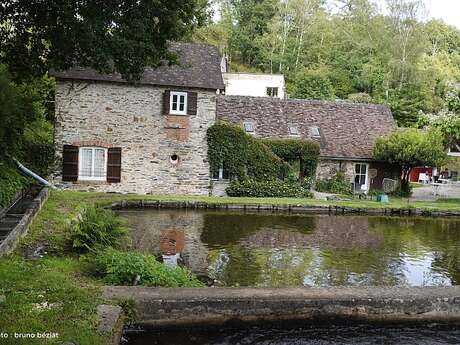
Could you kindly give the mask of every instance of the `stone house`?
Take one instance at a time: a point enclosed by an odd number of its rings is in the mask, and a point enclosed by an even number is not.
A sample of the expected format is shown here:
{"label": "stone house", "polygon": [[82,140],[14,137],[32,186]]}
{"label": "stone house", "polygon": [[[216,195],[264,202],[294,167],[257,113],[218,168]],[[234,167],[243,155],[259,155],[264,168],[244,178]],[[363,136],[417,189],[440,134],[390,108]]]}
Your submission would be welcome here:
{"label": "stone house", "polygon": [[[117,74],[102,74],[90,69],[77,67],[64,71],[51,73],[57,80],[56,99],[55,144],[57,158],[63,164],[55,170],[54,182],[67,182],[74,189],[113,192],[148,194],[181,194],[208,195],[212,179],[208,163],[206,131],[218,119],[240,124],[249,134],[265,138],[311,138],[320,144],[321,158],[316,177],[323,180],[342,170],[358,191],[366,191],[372,188],[380,189],[383,177],[393,177],[399,173],[398,168],[372,160],[372,148],[376,138],[389,132],[396,126],[388,108],[378,105],[284,99],[271,97],[221,96],[225,87],[221,71],[221,62],[217,49],[209,45],[186,43],[173,43],[170,48],[180,56],[180,64],[146,69],[140,81],[135,84],[128,83]],[[219,172],[218,180],[225,176],[225,172]],[[221,188],[226,186],[227,181],[220,181]],[[219,181],[214,181],[213,186],[219,186]]]}
{"label": "stone house", "polygon": [[400,171],[399,167],[373,160],[373,147],[377,138],[389,133],[397,127],[389,109],[383,105],[359,104],[344,102],[314,101],[308,100],[231,96],[219,96],[217,100],[217,114],[218,118],[241,126],[249,134],[263,138],[307,138],[317,141],[320,147],[320,161],[316,174],[316,179],[328,179],[334,176],[339,171],[344,173],[346,179],[352,183],[356,192],[366,192],[372,189],[382,189],[382,182],[384,178],[398,178]]}
{"label": "stone house", "polygon": [[206,130],[216,120],[216,96],[224,87],[220,66],[220,59],[217,49],[208,45],[185,43],[173,43],[170,48],[180,56],[180,65],[162,66],[156,69],[147,68],[137,84],[128,84],[118,74],[104,75],[87,68],[75,68],[61,72],[51,71],[57,82],[55,99],[56,103],[55,144],[57,159],[63,163],[56,171],[55,181],[70,182],[75,189],[117,192],[167,194],[184,194],[207,195],[209,191],[209,166],[207,158]]}

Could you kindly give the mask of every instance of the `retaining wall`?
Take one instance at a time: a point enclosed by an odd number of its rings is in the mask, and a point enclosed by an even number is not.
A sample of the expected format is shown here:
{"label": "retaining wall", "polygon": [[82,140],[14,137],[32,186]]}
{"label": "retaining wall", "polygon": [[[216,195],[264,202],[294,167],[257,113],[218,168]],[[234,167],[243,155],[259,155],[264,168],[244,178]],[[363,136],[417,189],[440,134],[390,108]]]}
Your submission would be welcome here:
{"label": "retaining wall", "polygon": [[47,199],[49,195],[49,188],[43,188],[39,193],[33,200],[28,207],[20,221],[10,232],[6,238],[0,243],[0,256],[14,251],[17,244],[18,240],[26,234],[29,227],[35,216],[41,208]]}
{"label": "retaining wall", "polygon": [[311,322],[326,319],[373,322],[460,322],[460,286],[449,287],[405,288],[374,287],[292,288],[162,288],[105,286],[104,298],[117,298],[134,299],[140,323],[147,326],[162,327],[201,325],[220,325],[230,322],[296,320]]}
{"label": "retaining wall", "polygon": [[244,204],[222,203],[213,203],[193,201],[169,201],[147,200],[131,200],[129,201],[122,201],[113,203],[107,207],[116,210],[124,209],[147,208],[173,208],[196,209],[258,211],[264,211],[298,213],[325,214],[364,214],[375,215],[400,216],[404,215],[411,216],[450,217],[460,217],[460,211],[449,211],[429,210],[418,208],[368,208],[350,207],[331,205],[299,205],[291,204],[281,205],[259,204]]}

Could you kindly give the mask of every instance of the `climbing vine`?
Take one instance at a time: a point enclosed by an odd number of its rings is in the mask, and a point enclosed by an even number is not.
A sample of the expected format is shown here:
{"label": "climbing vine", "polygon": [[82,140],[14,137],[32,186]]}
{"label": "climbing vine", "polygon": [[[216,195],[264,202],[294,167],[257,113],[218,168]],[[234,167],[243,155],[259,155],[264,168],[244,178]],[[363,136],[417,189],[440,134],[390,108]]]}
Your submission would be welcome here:
{"label": "climbing vine", "polygon": [[[220,121],[210,127],[207,132],[208,148],[208,155],[212,174],[216,174],[220,167],[224,167],[229,176],[240,180],[249,178],[253,180],[260,181],[283,179],[289,175],[295,174],[301,178],[313,175],[318,161],[319,153],[319,146],[314,142],[309,140],[281,139],[272,140],[255,138],[247,134],[238,126]],[[300,171],[297,175],[294,168],[296,162],[300,162]]]}

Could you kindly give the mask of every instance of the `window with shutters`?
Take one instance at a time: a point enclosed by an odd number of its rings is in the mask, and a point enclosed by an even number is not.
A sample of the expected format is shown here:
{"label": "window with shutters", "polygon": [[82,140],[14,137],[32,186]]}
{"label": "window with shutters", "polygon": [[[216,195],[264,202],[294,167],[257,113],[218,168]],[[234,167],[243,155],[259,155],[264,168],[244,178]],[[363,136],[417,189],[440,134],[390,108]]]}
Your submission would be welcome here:
{"label": "window with shutters", "polygon": [[171,91],[170,94],[170,109],[169,113],[171,114],[182,115],[186,115],[187,113],[187,92],[181,92]]}
{"label": "window with shutters", "polygon": [[78,180],[89,181],[87,180],[100,181],[105,181],[107,177],[107,149],[99,147],[79,147],[79,159]]}

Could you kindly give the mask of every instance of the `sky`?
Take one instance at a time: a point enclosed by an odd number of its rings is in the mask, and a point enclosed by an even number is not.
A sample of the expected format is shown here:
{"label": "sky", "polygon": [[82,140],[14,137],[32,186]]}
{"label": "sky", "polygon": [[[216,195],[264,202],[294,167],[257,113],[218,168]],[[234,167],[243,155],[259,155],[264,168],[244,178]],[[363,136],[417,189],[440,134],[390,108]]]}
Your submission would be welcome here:
{"label": "sky", "polygon": [[436,18],[440,18],[444,20],[448,24],[453,25],[460,29],[460,0],[424,0],[426,4],[427,8],[429,12],[429,17]]}
{"label": "sky", "polygon": [[[460,0],[423,0],[428,13],[428,18],[442,19],[446,24],[453,25],[460,29]],[[215,11],[214,19],[217,20],[219,16],[218,11]],[[384,0],[377,0],[377,2],[382,2],[383,4]],[[334,2],[334,0],[329,1]]]}

